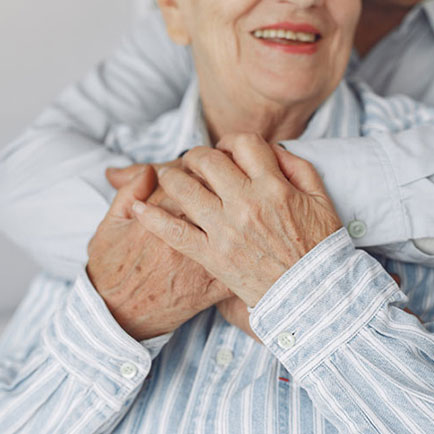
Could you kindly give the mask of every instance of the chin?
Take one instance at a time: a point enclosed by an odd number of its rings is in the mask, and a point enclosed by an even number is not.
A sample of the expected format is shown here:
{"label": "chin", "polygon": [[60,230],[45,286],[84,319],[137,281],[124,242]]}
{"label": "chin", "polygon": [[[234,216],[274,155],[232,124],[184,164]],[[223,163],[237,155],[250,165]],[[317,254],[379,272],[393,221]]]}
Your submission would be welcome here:
{"label": "chin", "polygon": [[312,76],[308,74],[287,74],[284,76],[268,76],[261,79],[256,78],[255,81],[251,81],[253,88],[266,99],[275,102],[280,105],[285,106],[289,106],[309,102],[313,105],[317,104],[319,106],[321,103],[321,95],[326,95],[330,93],[329,86],[324,86],[316,76]]}

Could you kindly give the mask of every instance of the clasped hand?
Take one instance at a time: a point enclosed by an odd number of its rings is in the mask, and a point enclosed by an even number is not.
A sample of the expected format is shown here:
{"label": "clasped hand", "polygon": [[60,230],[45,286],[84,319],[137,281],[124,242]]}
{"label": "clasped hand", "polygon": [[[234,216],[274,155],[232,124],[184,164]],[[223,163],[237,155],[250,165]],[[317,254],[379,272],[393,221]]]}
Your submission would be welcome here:
{"label": "clasped hand", "polygon": [[202,265],[206,271],[227,287],[249,306],[254,307],[273,284],[302,257],[315,246],[342,226],[339,218],[320,178],[310,163],[298,158],[276,145],[269,146],[260,136],[253,134],[238,134],[224,137],[215,150],[207,147],[196,147],[182,157],[182,168],[163,168],[158,171],[159,184],[187,217],[181,218],[161,207],[148,202],[135,201],[133,209],[142,226],[183,255]]}

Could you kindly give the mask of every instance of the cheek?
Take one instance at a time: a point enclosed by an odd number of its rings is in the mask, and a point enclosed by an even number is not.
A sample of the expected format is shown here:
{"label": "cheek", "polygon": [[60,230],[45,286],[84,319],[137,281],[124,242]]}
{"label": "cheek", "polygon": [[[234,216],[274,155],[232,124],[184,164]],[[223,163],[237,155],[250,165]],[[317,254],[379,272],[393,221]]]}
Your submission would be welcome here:
{"label": "cheek", "polygon": [[362,5],[360,0],[338,0],[336,1],[330,0],[328,6],[330,16],[344,38],[352,41],[360,17]]}

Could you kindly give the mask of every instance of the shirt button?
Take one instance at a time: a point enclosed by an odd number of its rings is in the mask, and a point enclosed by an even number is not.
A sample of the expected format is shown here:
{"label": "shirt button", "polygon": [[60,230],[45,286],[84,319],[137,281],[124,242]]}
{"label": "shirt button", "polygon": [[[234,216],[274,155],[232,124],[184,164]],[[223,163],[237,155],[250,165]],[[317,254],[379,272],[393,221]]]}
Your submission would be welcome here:
{"label": "shirt button", "polygon": [[233,352],[227,349],[222,349],[218,351],[216,359],[217,360],[217,364],[221,366],[227,366],[231,363],[233,359]]}
{"label": "shirt button", "polygon": [[137,373],[138,369],[137,369],[136,365],[130,362],[126,362],[121,366],[120,371],[121,375],[125,378],[130,379],[134,377]]}
{"label": "shirt button", "polygon": [[361,238],[365,236],[367,232],[367,228],[365,223],[359,220],[354,220],[349,223],[348,227],[348,231],[351,237],[357,239]]}
{"label": "shirt button", "polygon": [[292,333],[288,332],[282,332],[278,337],[277,342],[278,340],[278,345],[283,349],[288,349],[292,348],[295,344],[296,343],[296,339],[294,335]]}

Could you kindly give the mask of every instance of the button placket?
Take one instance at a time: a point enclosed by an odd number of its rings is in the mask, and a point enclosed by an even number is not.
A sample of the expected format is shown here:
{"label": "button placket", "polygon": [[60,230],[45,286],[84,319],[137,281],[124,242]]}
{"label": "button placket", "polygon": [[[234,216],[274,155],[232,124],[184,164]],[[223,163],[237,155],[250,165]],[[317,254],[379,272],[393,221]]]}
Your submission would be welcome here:
{"label": "button placket", "polygon": [[224,348],[220,350],[219,350],[216,357],[217,364],[224,367],[228,366],[232,361],[233,359],[233,354],[231,350]]}

